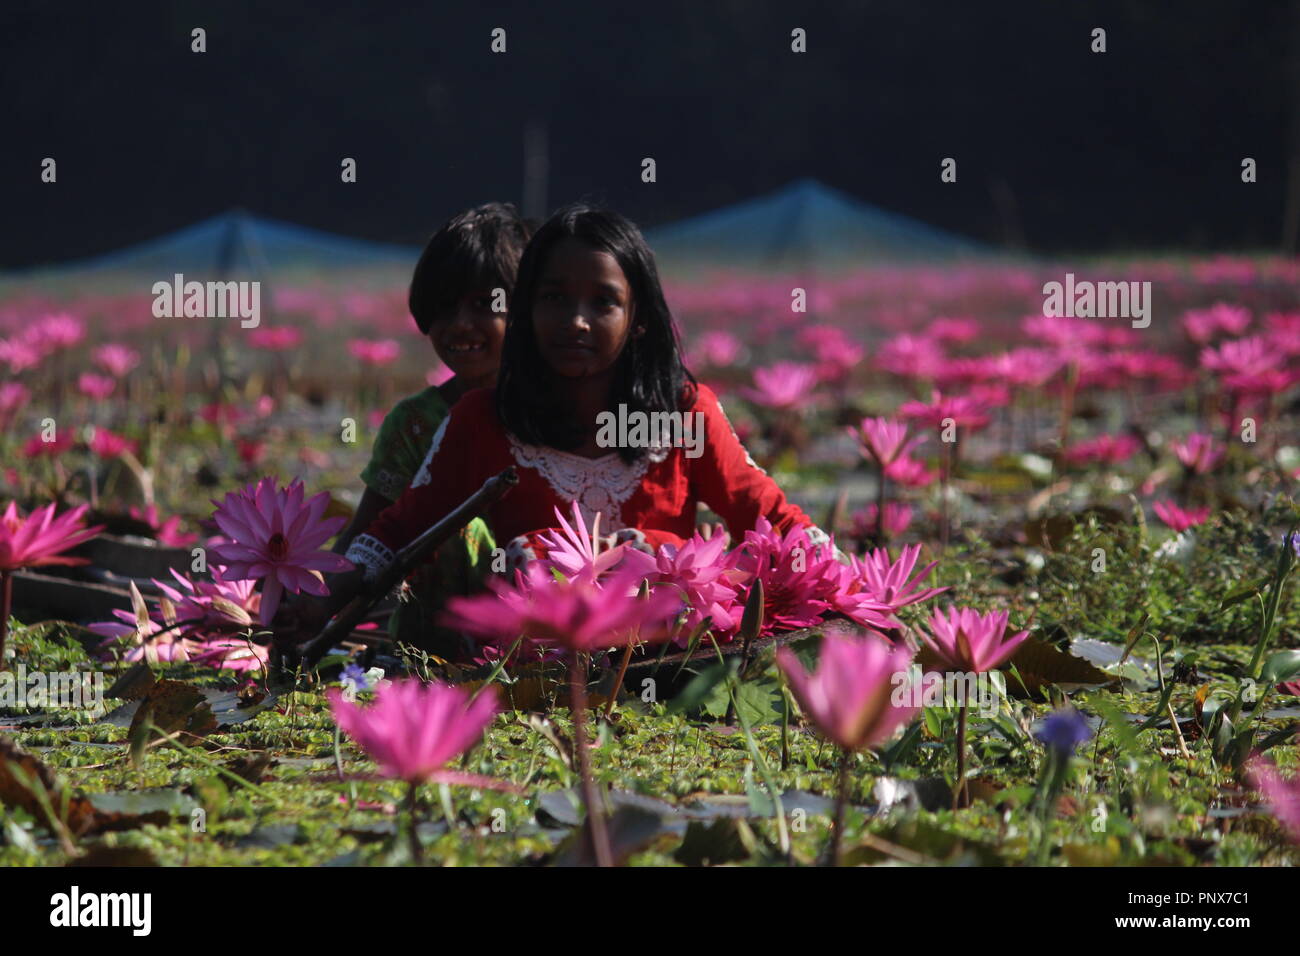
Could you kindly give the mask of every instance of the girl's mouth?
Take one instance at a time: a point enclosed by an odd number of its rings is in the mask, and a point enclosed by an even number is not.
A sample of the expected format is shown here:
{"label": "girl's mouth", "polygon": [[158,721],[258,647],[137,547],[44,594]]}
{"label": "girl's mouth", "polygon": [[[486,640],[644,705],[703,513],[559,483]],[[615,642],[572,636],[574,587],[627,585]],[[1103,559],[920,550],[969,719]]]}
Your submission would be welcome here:
{"label": "girl's mouth", "polygon": [[444,346],[445,350],[451,354],[464,355],[485,352],[485,346],[478,344],[458,343],[460,344],[449,344]]}

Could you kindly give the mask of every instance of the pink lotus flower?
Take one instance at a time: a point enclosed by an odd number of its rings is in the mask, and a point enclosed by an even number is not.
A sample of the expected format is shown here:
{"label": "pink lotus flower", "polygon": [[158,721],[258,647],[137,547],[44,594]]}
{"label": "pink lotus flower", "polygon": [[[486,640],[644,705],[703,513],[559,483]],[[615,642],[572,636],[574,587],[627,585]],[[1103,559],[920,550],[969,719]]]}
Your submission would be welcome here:
{"label": "pink lotus flower", "polygon": [[614,571],[599,584],[583,577],[573,581],[558,581],[540,561],[517,573],[513,584],[495,577],[487,582],[492,594],[451,599],[443,616],[444,624],[508,645],[520,636],[526,638],[528,651],[561,648],[571,652],[590,652],[642,641],[653,641],[665,638],[681,606],[681,599],[671,591],[654,589],[644,601],[637,596],[644,575],[636,568]]}
{"label": "pink lotus flower", "polygon": [[17,413],[30,399],[30,392],[22,383],[8,382],[0,385],[0,428],[7,428]]}
{"label": "pink lotus flower", "polygon": [[16,503],[11,501],[0,519],[0,571],[12,571],[20,568],[53,565],[78,565],[87,563],[86,559],[62,556],[61,553],[95,537],[105,527],[101,525],[86,528],[82,520],[87,510],[85,504],[73,509],[56,518],[54,503],[36,510],[24,519],[18,512]]}
{"label": "pink lotus flower", "polygon": [[988,425],[989,421],[986,406],[969,396],[942,395],[937,389],[933,391],[930,403],[915,401],[904,403],[899,410],[899,414],[935,428],[944,427],[946,420],[950,419],[958,428],[979,429]]}
{"label": "pink lotus flower", "polygon": [[496,688],[490,685],[474,698],[468,690],[436,682],[426,685],[415,679],[395,681],[377,691],[375,701],[368,708],[346,701],[338,688],[327,692],[334,720],[376,763],[381,775],[414,784],[437,778],[449,762],[478,742],[499,711]]}
{"label": "pink lotus flower", "polygon": [[129,639],[124,659],[128,661],[171,662],[185,661],[238,672],[264,669],[269,659],[268,649],[249,640],[246,633],[258,613],[260,599],[253,581],[226,581],[223,567],[212,565],[212,581],[193,581],[171,569],[179,589],[157,579],[152,581],[172,607],[165,612],[161,604],[147,611],[143,598],[135,591],[132,610],[113,610],[116,621],[97,622],[88,626],[89,631],[105,637],[99,649],[103,655],[120,652],[124,640]]}
{"label": "pink lotus flower", "polygon": [[1040,388],[1059,372],[1063,364],[1063,359],[1059,354],[1050,350],[1028,347],[1022,347],[990,357],[987,361],[989,375],[1017,387]]}
{"label": "pink lotus flower", "polygon": [[1203,474],[1212,470],[1225,456],[1227,448],[1214,440],[1208,433],[1192,433],[1184,440],[1171,442],[1170,446],[1181,463],[1196,474]]}
{"label": "pink lotus flower", "polygon": [[1182,324],[1185,331],[1195,344],[1204,345],[1220,333],[1235,336],[1243,334],[1251,321],[1250,310],[1222,303],[1218,303],[1206,309],[1198,310],[1190,310],[1183,315]]}
{"label": "pink lotus flower", "polygon": [[863,419],[858,429],[848,428],[848,433],[860,442],[864,451],[872,457],[880,467],[886,468],[922,440],[918,437],[909,442],[907,438],[907,425],[901,422],[880,417]]}
{"label": "pink lotus flower", "polygon": [[347,522],[345,517],[324,518],[323,514],[329,502],[329,493],[323,492],[305,501],[302,481],[295,481],[286,488],[278,489],[274,478],[265,477],[256,485],[250,485],[240,493],[228,493],[214,513],[214,521],[230,541],[214,548],[214,553],[225,563],[232,579],[264,579],[260,611],[260,622],[267,626],[273,620],[284,590],[321,595],[329,594],[320,572],[348,571],[354,566],[341,556],[319,548]]}
{"label": "pink lotus flower", "polygon": [[135,506],[129,508],[130,516],[144,522],[150,526],[157,541],[164,546],[173,547],[187,547],[198,540],[198,533],[183,534],[179,532],[180,517],[175,515],[162,521],[156,504],[150,504],[142,510]]}
{"label": "pink lotus flower", "polygon": [[30,439],[22,446],[21,453],[25,458],[46,457],[55,457],[72,448],[74,441],[67,430],[56,432],[54,440],[46,441],[43,435],[38,435]]}
{"label": "pink lotus flower", "polygon": [[1228,376],[1249,376],[1276,369],[1283,359],[1262,335],[1224,342],[1219,348],[1204,348],[1200,355],[1200,363],[1203,368]]}
{"label": "pink lotus flower", "polygon": [[626,544],[610,547],[600,536],[601,512],[595,513],[590,532],[577,501],[572,503],[573,526],[567,522],[558,507],[554,511],[561,530],[552,529],[539,535],[540,542],[547,548],[547,560],[571,580],[581,577],[589,581],[595,581],[621,561],[627,550]]}
{"label": "pink lotus flower", "polygon": [[744,544],[733,553],[734,566],[745,573],[746,584],[756,577],[762,580],[764,591],[764,621],[762,633],[766,635],[776,630],[790,630],[815,625],[830,606],[829,596],[839,588],[838,565],[830,548],[815,548],[809,541],[805,527],[793,526],[783,535],[775,531],[766,517],[759,517],[754,530],[745,532]]}
{"label": "pink lotus flower", "polygon": [[249,337],[249,342],[253,347],[269,351],[286,351],[296,348],[301,345],[304,339],[302,330],[295,326],[264,326],[252,331]]}
{"label": "pink lotus flower", "polygon": [[921,548],[920,544],[903,547],[896,561],[892,561],[886,548],[875,548],[860,560],[856,556],[851,559],[851,565],[856,576],[862,581],[864,588],[877,600],[894,610],[930,599],[950,589],[946,587],[917,590],[918,586],[934,571],[938,562],[932,562],[912,576]]}
{"label": "pink lotus flower", "polygon": [[878,746],[917,716],[918,707],[893,705],[893,695],[899,675],[908,674],[912,655],[905,647],[892,648],[877,636],[863,635],[846,637],[827,637],[822,642],[815,672],[808,674],[792,649],[778,649],[776,659],[801,707],[824,735],[843,750],[852,751]]}
{"label": "pink lotus flower", "polygon": [[[884,531],[890,538],[900,536],[910,525],[913,515],[912,507],[904,503],[890,501],[885,504],[884,513]],[[858,538],[866,538],[876,533],[878,522],[877,505],[871,502],[865,509],[855,512],[851,517],[852,523],[852,536]]]}
{"label": "pink lotus flower", "polygon": [[884,370],[905,378],[918,379],[934,379],[945,360],[944,352],[933,338],[901,334],[887,341],[880,349],[876,358],[877,365]]}
{"label": "pink lotus flower", "polygon": [[1210,508],[1206,507],[1184,510],[1174,503],[1167,501],[1158,501],[1153,504],[1153,510],[1160,520],[1177,533],[1181,533],[1192,527],[1202,524],[1207,520],[1210,514]]}
{"label": "pink lotus flower", "polygon": [[883,470],[886,477],[906,487],[916,488],[928,486],[938,477],[939,472],[929,469],[922,461],[903,455],[894,461]]}
{"label": "pink lotus flower", "polygon": [[702,335],[692,350],[692,364],[707,367],[725,368],[731,366],[739,356],[742,348],[740,341],[733,334],[723,331],[711,331]]}
{"label": "pink lotus flower", "polygon": [[1103,434],[1090,439],[1078,442],[1066,449],[1063,455],[1064,460],[1072,464],[1104,463],[1114,465],[1130,459],[1142,446],[1140,441],[1132,435],[1126,434],[1113,435]]}
{"label": "pink lotus flower", "polygon": [[753,373],[756,389],[742,388],[740,393],[750,400],[765,407],[776,409],[792,408],[808,401],[818,381],[817,371],[814,367],[791,362],[778,362],[771,366],[756,368]]}
{"label": "pink lotus flower", "polygon": [[30,344],[24,341],[15,339],[6,340],[0,339],[0,361],[4,361],[8,366],[11,373],[16,374],[30,368],[36,367],[42,360],[43,356],[41,352]]}
{"label": "pink lotus flower", "polygon": [[715,634],[730,636],[739,629],[744,608],[739,602],[740,583],[746,579],[744,572],[732,567],[726,553],[726,539],[719,534],[706,541],[697,533],[679,549],[667,542],[659,548],[650,571],[650,582],[655,588],[677,592],[689,610],[676,642],[684,647],[706,616],[712,618],[710,627]]}
{"label": "pink lotus flower", "polygon": [[347,344],[348,352],[364,364],[380,367],[390,365],[399,358],[401,350],[400,345],[397,341],[392,339],[376,340],[352,339]]}
{"label": "pink lotus flower", "polygon": [[54,314],[41,319],[27,330],[25,337],[30,344],[41,352],[49,352],[70,347],[81,342],[85,335],[85,326],[82,321],[68,314]]}
{"label": "pink lotus flower", "polygon": [[961,344],[970,342],[979,337],[981,330],[980,324],[977,320],[969,318],[941,318],[933,319],[927,328],[926,332],[933,340],[950,342]]}
{"label": "pink lotus flower", "polygon": [[62,553],[91,539],[103,530],[103,526],[85,527],[82,519],[87,510],[84,504],[56,518],[54,502],[24,518],[20,516],[15,502],[11,501],[0,518],[0,662],[3,662],[11,604],[10,576],[18,568],[54,565],[74,566],[87,563],[86,559],[66,556]]}
{"label": "pink lotus flower", "polygon": [[1250,782],[1263,796],[1270,806],[1273,814],[1286,830],[1294,842],[1300,843],[1300,776],[1285,781],[1280,775],[1276,766],[1265,758],[1256,757],[1248,763],[1248,777]]}
{"label": "pink lotus flower", "polygon": [[1009,616],[1008,612],[991,612],[983,615],[970,608],[949,607],[946,613],[936,608],[929,622],[929,633],[921,631],[919,636],[939,657],[943,666],[954,671],[981,673],[995,669],[1008,660],[1016,650],[1028,637],[1028,631],[1022,631],[1008,638],[1005,634]]}
{"label": "pink lotus flower", "polygon": [[94,454],[103,459],[111,459],[119,457],[126,453],[135,454],[138,448],[138,443],[105,428],[95,427],[88,446]]}
{"label": "pink lotus flower", "polygon": [[77,388],[80,392],[90,398],[101,401],[105,400],[111,396],[116,387],[116,382],[113,378],[86,371],[79,376]]}
{"label": "pink lotus flower", "polygon": [[138,365],[140,360],[140,353],[124,345],[115,343],[109,343],[95,349],[92,353],[93,361],[115,378],[123,378]]}

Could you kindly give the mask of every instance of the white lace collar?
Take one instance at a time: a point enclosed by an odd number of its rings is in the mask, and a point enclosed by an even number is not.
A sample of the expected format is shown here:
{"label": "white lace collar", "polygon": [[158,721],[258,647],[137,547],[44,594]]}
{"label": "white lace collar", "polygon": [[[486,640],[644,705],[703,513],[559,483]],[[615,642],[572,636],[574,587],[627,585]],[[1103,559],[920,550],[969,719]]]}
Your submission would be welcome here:
{"label": "white lace collar", "polygon": [[525,444],[510,434],[509,441],[512,454],[518,466],[534,469],[545,479],[558,497],[567,502],[577,501],[588,517],[599,511],[603,516],[602,526],[611,531],[624,528],[620,508],[640,485],[650,464],[666,460],[669,448],[653,449],[632,464],[625,463],[615,451],[594,459],[550,447]]}

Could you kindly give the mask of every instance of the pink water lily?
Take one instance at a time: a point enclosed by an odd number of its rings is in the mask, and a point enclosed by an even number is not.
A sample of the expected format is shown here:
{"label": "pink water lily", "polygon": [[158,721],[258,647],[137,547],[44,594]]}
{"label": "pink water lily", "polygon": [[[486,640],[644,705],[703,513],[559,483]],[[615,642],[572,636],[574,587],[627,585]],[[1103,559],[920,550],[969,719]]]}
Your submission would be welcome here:
{"label": "pink water lily", "polygon": [[678,593],[689,610],[676,642],[683,647],[706,616],[711,618],[710,628],[716,635],[728,637],[738,630],[743,613],[743,605],[739,602],[740,584],[748,575],[731,565],[726,550],[726,540],[721,534],[706,540],[698,532],[679,549],[667,542],[658,549],[650,575],[650,582],[657,588],[670,589]]}
{"label": "pink water lily", "polygon": [[884,476],[906,487],[925,487],[932,483],[940,474],[936,471],[928,468],[924,462],[904,454],[892,461],[884,470]]}
{"label": "pink water lily", "polygon": [[437,777],[448,763],[478,742],[499,711],[496,688],[490,685],[475,697],[466,689],[436,682],[427,685],[415,679],[394,681],[378,689],[373,703],[366,707],[345,700],[341,691],[336,688],[327,692],[333,718],[341,729],[374,760],[381,775],[415,784]]}
{"label": "pink water lily", "polygon": [[[896,537],[906,531],[913,519],[913,508],[905,503],[891,501],[884,504],[883,529],[887,536]],[[850,519],[853,523],[851,534],[858,538],[865,538],[874,533],[881,524],[877,503],[870,503],[863,509],[852,514]]]}
{"label": "pink water lily", "polygon": [[1223,303],[1217,303],[1206,309],[1190,310],[1182,316],[1182,326],[1194,343],[1204,345],[1218,334],[1239,335],[1245,332],[1251,321],[1251,312],[1247,309]]}
{"label": "pink water lily", "polygon": [[1175,532],[1180,534],[1190,528],[1204,523],[1210,515],[1210,507],[1184,509],[1171,501],[1156,501],[1152,507],[1158,518]]}
{"label": "pink water lily", "polygon": [[756,368],[753,373],[755,387],[740,389],[744,397],[760,405],[775,409],[792,408],[807,401],[818,383],[817,371],[814,366],[782,361],[766,367]]}
{"label": "pink water lily", "polygon": [[88,397],[99,401],[103,401],[109,398],[116,388],[117,383],[114,378],[86,371],[79,376],[77,386],[79,391]]}
{"label": "pink water lily", "polygon": [[181,516],[175,515],[163,520],[156,504],[150,504],[142,509],[132,505],[128,509],[130,516],[149,525],[159,543],[169,547],[187,547],[198,540],[198,533],[183,533],[179,531]]}
{"label": "pink water lily", "polygon": [[1175,440],[1169,445],[1181,463],[1196,474],[1203,474],[1212,470],[1225,456],[1226,448],[1209,434],[1201,433],[1192,433],[1182,440]]}
{"label": "pink water lily", "polygon": [[158,579],[152,581],[171,607],[164,608],[162,602],[146,612],[143,598],[138,598],[134,610],[113,610],[116,621],[97,622],[88,626],[89,630],[106,638],[100,646],[101,655],[120,653],[125,642],[124,660],[159,662],[186,661],[238,672],[264,669],[269,658],[268,649],[247,639],[247,632],[258,611],[261,598],[252,580],[232,581],[225,579],[226,568],[211,565],[212,580],[192,580],[171,568],[177,587]]}
{"label": "pink water lily", "polygon": [[628,550],[626,545],[611,546],[600,537],[601,512],[596,512],[589,530],[579,504],[575,501],[572,505],[573,525],[569,524],[558,507],[554,512],[561,529],[543,533],[538,537],[547,550],[547,560],[569,578],[583,577],[589,580],[595,580],[618,564]]}
{"label": "pink water lily", "polygon": [[329,493],[322,492],[305,501],[303,484],[300,480],[278,490],[275,478],[267,477],[237,493],[228,493],[214,513],[214,520],[229,541],[214,548],[214,553],[224,562],[231,578],[264,580],[259,619],[264,626],[272,623],[284,590],[321,595],[329,594],[320,572],[350,571],[352,564],[341,556],[319,548],[347,522],[345,517],[325,518],[324,512],[329,502]]}
{"label": "pink water lily", "polygon": [[0,518],[0,571],[10,572],[20,568],[53,565],[78,565],[87,563],[87,559],[62,555],[64,552],[93,538],[104,529],[103,524],[85,528],[84,522],[87,506],[79,506],[56,517],[54,503],[35,510],[25,518],[19,513],[15,502],[11,501]]}
{"label": "pink water lily", "polygon": [[97,456],[104,459],[113,459],[129,453],[134,455],[138,448],[138,442],[104,428],[96,427],[89,442],[90,450]]}
{"label": "pink water lily", "polygon": [[816,667],[812,673],[807,672],[794,652],[788,648],[778,650],[776,660],[799,704],[821,733],[842,749],[852,751],[877,746],[890,738],[896,730],[918,716],[918,707],[893,704],[894,691],[910,668],[912,653],[904,647],[893,647],[877,636],[865,635],[827,637],[822,642]]}
{"label": "pink water lily", "polygon": [[637,597],[644,576],[638,568],[617,569],[599,583],[582,577],[572,581],[558,581],[548,568],[538,562],[517,573],[513,583],[497,578],[488,581],[491,594],[451,599],[442,619],[449,626],[508,645],[521,635],[528,640],[528,650],[562,649],[572,652],[588,652],[622,646],[630,642],[663,640],[682,605],[680,597],[668,589],[652,589],[646,600]]}
{"label": "pink water lily", "polygon": [[1300,843],[1300,777],[1294,776],[1289,780],[1283,779],[1275,765],[1264,757],[1256,757],[1247,764],[1249,781],[1262,795],[1276,818],[1294,842]]}
{"label": "pink water lily", "polygon": [[935,428],[944,427],[946,420],[951,419],[956,427],[976,430],[987,426],[990,422],[985,404],[970,396],[956,395],[943,395],[937,389],[932,391],[931,402],[911,401],[903,404],[898,411],[903,416]]}
{"label": "pink water lily", "polygon": [[904,422],[881,417],[863,419],[857,429],[849,428],[848,433],[860,442],[863,449],[880,467],[885,468],[904,455],[922,439],[918,437],[907,441],[908,427]]}
{"label": "pink water lily", "polygon": [[1095,463],[1118,464],[1129,459],[1141,449],[1141,442],[1130,434],[1102,434],[1090,439],[1075,443],[1065,450],[1063,456],[1066,461],[1075,464]]}
{"label": "pink water lily", "polygon": [[353,339],[347,343],[348,352],[364,364],[376,366],[387,366],[396,361],[400,355],[401,349],[400,343],[392,339],[375,340]]}
{"label": "pink water lily", "polygon": [[905,606],[930,599],[950,589],[946,587],[918,589],[920,585],[937,567],[937,561],[931,562],[912,576],[921,550],[920,544],[903,547],[895,561],[884,548],[875,548],[862,558],[852,557],[850,562],[853,572],[873,598],[895,611]]}
{"label": "pink water lily", "polygon": [[123,378],[139,364],[141,356],[137,351],[119,343],[108,343],[93,350],[92,357],[96,364],[102,368],[115,378]]}
{"label": "pink water lily", "polygon": [[837,563],[830,548],[813,547],[805,527],[793,526],[783,534],[777,532],[766,518],[760,516],[753,531],[747,531],[742,545],[733,552],[733,565],[745,573],[745,591],[756,576],[763,581],[764,613],[763,633],[808,627],[817,623],[830,606],[829,597],[839,589],[839,572],[830,566]]}
{"label": "pink water lily", "polygon": [[970,608],[949,607],[946,612],[936,609],[929,621],[929,632],[922,630],[919,636],[937,655],[945,668],[955,671],[981,673],[995,669],[1010,659],[1016,650],[1028,637],[1028,631],[1021,631],[1009,637],[1006,634],[1009,613],[1004,611],[982,614]]}

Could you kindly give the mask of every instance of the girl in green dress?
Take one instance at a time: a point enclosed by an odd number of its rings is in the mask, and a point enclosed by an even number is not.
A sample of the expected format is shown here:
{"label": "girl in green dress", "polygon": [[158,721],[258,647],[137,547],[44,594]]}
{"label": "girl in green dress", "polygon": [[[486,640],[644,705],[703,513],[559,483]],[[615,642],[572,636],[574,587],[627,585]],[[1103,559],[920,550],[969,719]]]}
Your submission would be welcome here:
{"label": "girl in green dress", "polygon": [[[432,438],[455,402],[470,389],[495,386],[506,322],[507,301],[513,289],[518,261],[533,229],[510,204],[490,203],[466,211],[450,219],[428,242],[415,269],[409,292],[409,308],[417,326],[454,377],[399,401],[383,421],[374,444],[371,460],[361,474],[365,489],[353,519],[333,547],[339,553],[405,490],[427,455]],[[409,578],[388,628],[395,640],[415,645],[443,657],[460,656],[460,636],[434,623],[447,597],[478,591],[490,565],[495,543],[484,521],[476,519]]]}

